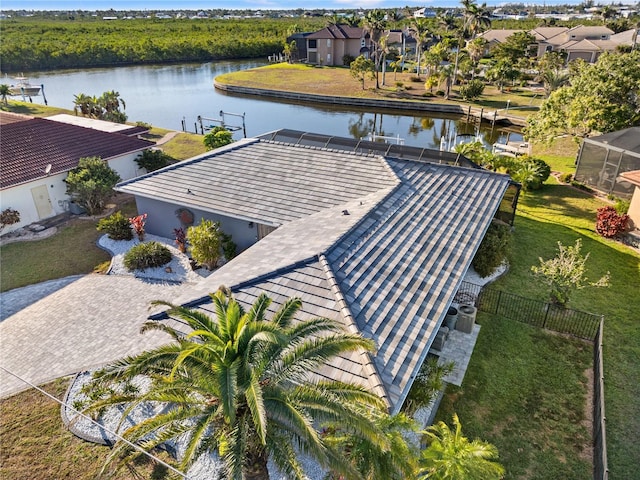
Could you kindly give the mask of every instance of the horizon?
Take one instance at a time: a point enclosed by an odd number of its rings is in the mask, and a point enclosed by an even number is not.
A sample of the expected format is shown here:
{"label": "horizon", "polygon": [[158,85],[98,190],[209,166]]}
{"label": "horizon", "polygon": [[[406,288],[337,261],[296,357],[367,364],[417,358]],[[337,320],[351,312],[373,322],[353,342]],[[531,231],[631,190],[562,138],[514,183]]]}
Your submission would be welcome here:
{"label": "horizon", "polygon": [[[384,9],[397,8],[403,8],[407,6],[406,0],[331,0],[304,2],[287,0],[283,1],[263,0],[222,0],[216,1],[192,0],[86,0],[2,0],[0,10],[5,11],[107,11],[112,9],[117,11],[208,10],[222,9],[229,10],[351,10],[380,8]],[[409,8],[416,9],[423,7],[438,8],[447,8],[460,7],[460,0],[433,0],[421,2]],[[579,6],[583,1],[547,0],[539,2],[524,3],[525,7],[530,6]],[[487,0],[487,6],[492,7],[518,4],[514,2],[506,2],[502,0]],[[593,2],[596,6],[602,2]],[[636,5],[631,1],[628,5]]]}

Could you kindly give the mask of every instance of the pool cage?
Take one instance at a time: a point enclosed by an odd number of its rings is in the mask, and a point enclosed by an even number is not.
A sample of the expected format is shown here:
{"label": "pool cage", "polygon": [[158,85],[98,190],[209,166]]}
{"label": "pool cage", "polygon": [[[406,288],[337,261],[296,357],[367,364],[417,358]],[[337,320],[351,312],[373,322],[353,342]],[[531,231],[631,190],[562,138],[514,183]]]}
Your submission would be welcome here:
{"label": "pool cage", "polygon": [[626,129],[609,133],[596,137],[584,139],[577,160],[575,180],[606,194],[628,199],[633,195],[634,186],[619,175],[622,173],[640,169],[640,126]]}

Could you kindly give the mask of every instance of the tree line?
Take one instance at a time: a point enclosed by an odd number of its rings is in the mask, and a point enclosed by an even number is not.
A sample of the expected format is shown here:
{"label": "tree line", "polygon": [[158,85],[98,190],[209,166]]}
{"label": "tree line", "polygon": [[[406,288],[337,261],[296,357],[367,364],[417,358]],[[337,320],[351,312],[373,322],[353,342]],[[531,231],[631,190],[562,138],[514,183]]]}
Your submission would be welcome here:
{"label": "tree line", "polygon": [[311,18],[281,19],[234,19],[230,20],[208,19],[193,20],[185,19],[137,19],[110,21],[28,18],[2,20],[2,41],[0,45],[3,72],[13,72],[113,65],[221,60],[222,59],[263,57],[281,51],[288,35],[296,31],[314,31],[322,28],[324,20]]}

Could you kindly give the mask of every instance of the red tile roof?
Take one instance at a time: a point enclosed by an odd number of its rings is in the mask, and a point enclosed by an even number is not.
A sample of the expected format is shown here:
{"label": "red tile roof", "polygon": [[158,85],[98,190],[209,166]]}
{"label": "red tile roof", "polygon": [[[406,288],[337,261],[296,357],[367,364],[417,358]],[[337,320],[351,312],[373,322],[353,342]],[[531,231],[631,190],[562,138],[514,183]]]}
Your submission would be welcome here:
{"label": "red tile roof", "polygon": [[80,158],[87,157],[98,157],[107,160],[151,147],[155,143],[116,133],[109,133],[48,120],[41,118],[34,118],[30,120],[13,123],[4,124],[0,132],[0,190],[34,180],[45,176],[45,168],[51,163],[50,175],[68,171],[76,167]]}

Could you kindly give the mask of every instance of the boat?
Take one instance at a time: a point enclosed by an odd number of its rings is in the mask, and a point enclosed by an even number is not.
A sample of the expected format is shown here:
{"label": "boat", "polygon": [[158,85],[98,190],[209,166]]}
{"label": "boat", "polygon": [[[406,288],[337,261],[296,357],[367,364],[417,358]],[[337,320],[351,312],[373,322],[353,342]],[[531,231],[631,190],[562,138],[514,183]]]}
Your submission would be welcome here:
{"label": "boat", "polygon": [[41,90],[41,85],[33,85],[29,83],[29,78],[22,76],[13,79],[16,83],[9,86],[10,95],[15,96],[24,96],[29,97],[38,96]]}

